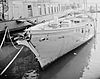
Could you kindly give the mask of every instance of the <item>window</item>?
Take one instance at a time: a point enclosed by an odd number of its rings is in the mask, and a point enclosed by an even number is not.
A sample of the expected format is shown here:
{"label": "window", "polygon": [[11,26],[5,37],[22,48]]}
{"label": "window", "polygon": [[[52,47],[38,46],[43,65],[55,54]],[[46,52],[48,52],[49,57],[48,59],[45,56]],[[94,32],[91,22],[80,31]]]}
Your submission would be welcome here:
{"label": "window", "polygon": [[46,5],[44,3],[44,12],[46,16]]}
{"label": "window", "polygon": [[81,33],[84,33],[84,30],[83,27]]}
{"label": "window", "polygon": [[92,27],[92,24],[89,25]]}
{"label": "window", "polygon": [[39,14],[40,15],[42,15],[42,11],[40,3],[38,6]]}
{"label": "window", "polygon": [[54,7],[54,11],[56,14],[56,7]]}
{"label": "window", "polygon": [[80,23],[80,21],[74,21],[74,23]]}
{"label": "window", "polygon": [[50,15],[50,7],[48,5],[48,12]]}
{"label": "window", "polygon": [[28,5],[28,16],[30,17],[34,16],[32,14],[32,6],[30,5]]}
{"label": "window", "polygon": [[40,7],[40,15],[42,15],[42,9]]}
{"label": "window", "polygon": [[60,12],[60,4],[58,4],[59,10]]}
{"label": "window", "polygon": [[57,8],[57,13],[59,10],[57,6]]}
{"label": "window", "polygon": [[53,15],[53,5],[51,8],[51,12]]}

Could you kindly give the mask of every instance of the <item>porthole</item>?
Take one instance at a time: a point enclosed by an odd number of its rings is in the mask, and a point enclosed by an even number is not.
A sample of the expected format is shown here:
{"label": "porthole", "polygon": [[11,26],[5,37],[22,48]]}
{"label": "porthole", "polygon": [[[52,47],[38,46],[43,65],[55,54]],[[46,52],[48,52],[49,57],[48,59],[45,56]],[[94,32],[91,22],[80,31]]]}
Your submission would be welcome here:
{"label": "porthole", "polygon": [[81,33],[84,33],[84,30],[83,27]]}
{"label": "porthole", "polygon": [[92,24],[89,25],[92,27]]}
{"label": "porthole", "polygon": [[90,29],[88,29],[88,34],[90,31]]}

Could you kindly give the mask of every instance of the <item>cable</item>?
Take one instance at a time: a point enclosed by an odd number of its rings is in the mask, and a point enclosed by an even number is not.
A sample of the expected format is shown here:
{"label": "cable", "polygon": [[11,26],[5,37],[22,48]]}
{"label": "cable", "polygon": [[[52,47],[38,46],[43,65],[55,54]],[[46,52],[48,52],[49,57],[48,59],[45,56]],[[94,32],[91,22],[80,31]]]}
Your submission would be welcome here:
{"label": "cable", "polygon": [[3,35],[3,39],[0,45],[0,49],[1,49],[3,44],[5,40],[5,38],[7,34],[8,27],[6,27],[4,37]]}
{"label": "cable", "polygon": [[4,74],[4,73],[11,65],[21,52],[23,50],[24,46],[22,46],[18,52],[10,62],[0,74],[0,75]]}
{"label": "cable", "polygon": [[11,42],[15,49],[21,49],[17,47],[16,47],[13,42],[10,35],[9,28],[8,30],[8,34]]}

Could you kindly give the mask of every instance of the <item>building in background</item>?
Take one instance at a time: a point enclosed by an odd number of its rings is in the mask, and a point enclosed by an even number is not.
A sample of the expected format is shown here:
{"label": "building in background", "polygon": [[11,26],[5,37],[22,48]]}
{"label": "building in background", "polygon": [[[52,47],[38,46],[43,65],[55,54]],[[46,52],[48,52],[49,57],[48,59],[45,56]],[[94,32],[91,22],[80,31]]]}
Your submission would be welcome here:
{"label": "building in background", "polygon": [[[61,13],[62,14],[61,12],[63,12],[70,9],[74,9],[81,6],[80,5],[81,1],[80,3],[78,0],[76,4],[74,0],[73,1],[71,0],[72,1],[68,0],[62,0],[64,1],[60,0],[4,0],[6,1],[2,1],[5,2],[7,7],[4,8],[5,19],[10,19],[8,20],[12,19],[27,18],[31,18],[36,17],[45,16],[53,14]],[[2,9],[1,10],[2,12]]]}

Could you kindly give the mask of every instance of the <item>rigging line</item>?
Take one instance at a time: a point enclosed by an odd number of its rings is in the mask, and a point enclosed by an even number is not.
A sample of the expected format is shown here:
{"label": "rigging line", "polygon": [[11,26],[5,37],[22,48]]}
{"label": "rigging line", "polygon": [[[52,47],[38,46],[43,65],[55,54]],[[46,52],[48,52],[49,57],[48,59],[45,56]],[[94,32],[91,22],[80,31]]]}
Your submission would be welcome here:
{"label": "rigging line", "polygon": [[23,45],[18,52],[11,61],[0,74],[1,75],[5,74],[4,73],[14,61],[18,56],[24,47]]}
{"label": "rigging line", "polygon": [[8,34],[11,42],[15,49],[21,49],[17,47],[14,45],[14,41],[13,43],[10,33],[8,28]]}
{"label": "rigging line", "polygon": [[0,49],[1,49],[5,40],[7,33],[8,27],[6,27],[4,37],[3,35],[3,39],[0,45]]}

